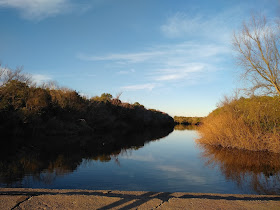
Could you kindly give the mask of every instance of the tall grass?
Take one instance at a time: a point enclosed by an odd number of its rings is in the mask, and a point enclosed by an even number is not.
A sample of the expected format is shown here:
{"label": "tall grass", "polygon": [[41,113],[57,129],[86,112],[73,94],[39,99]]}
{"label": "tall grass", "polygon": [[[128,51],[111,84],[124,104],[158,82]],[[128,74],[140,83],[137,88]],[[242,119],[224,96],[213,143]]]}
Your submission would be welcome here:
{"label": "tall grass", "polygon": [[265,96],[257,97],[255,96],[250,98],[228,99],[224,100],[219,107],[211,113],[204,119],[203,124],[199,127],[199,131],[201,138],[197,140],[198,143],[232,148],[244,149],[254,151],[268,151],[278,153],[280,153],[280,97],[273,97]]}

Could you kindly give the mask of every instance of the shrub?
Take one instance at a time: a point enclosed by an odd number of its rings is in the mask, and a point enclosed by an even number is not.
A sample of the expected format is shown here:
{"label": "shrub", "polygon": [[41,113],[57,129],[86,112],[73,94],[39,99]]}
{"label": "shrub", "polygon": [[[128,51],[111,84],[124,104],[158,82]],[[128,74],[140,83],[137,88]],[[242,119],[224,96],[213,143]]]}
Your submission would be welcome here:
{"label": "shrub", "polygon": [[280,97],[259,96],[259,97],[254,96],[250,98],[244,98],[228,100],[224,101],[221,106],[208,115],[206,119],[203,120],[203,124],[199,129],[201,138],[197,140],[199,143],[225,147],[243,149],[255,151],[265,151],[265,150],[273,152],[280,153]]}
{"label": "shrub", "polygon": [[[173,128],[174,123],[173,118],[166,114],[156,110],[149,110],[139,103],[131,104],[122,102],[119,97],[113,98],[111,94],[107,93],[88,99],[80,95],[76,91],[66,88],[52,88],[31,86],[26,80],[10,79],[0,84],[0,130],[8,135],[31,135],[39,133],[50,135],[67,134],[73,135],[88,134],[93,132],[93,130],[106,130],[110,129],[129,130],[139,130],[150,126],[155,127],[169,126]],[[14,78],[12,70],[9,78]],[[16,78],[21,78],[19,71]],[[80,121],[87,122],[81,124]]]}

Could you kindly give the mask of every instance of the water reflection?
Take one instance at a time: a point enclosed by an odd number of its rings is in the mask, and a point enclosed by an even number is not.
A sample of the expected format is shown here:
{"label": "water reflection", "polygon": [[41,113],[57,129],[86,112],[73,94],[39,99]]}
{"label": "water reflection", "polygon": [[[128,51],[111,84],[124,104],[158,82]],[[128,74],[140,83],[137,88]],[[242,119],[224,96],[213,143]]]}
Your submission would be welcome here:
{"label": "water reflection", "polygon": [[227,149],[219,147],[215,147],[207,145],[200,145],[203,151],[202,153],[202,157],[207,165],[211,167],[218,167],[227,180],[231,180],[235,182],[240,188],[249,188],[255,192],[259,194],[280,194],[280,154],[264,152],[256,152],[233,149]]}
{"label": "water reflection", "polygon": [[[0,141],[0,187],[64,188],[83,189],[134,190],[142,191],[189,192],[234,193],[280,194],[280,155],[276,154],[231,150],[206,146],[197,147],[194,140],[198,138],[197,131],[185,130],[178,130],[169,135],[172,130],[145,130],[147,132],[127,134],[109,132],[105,135],[97,135],[92,137],[66,138],[61,137],[40,139],[12,139],[5,141]],[[209,166],[205,168],[205,163]]]}
{"label": "water reflection", "polygon": [[133,150],[137,150],[145,145],[144,144],[151,141],[155,141],[166,136],[173,131],[173,128],[166,128],[164,129],[148,129],[140,133],[125,133],[125,134],[118,132],[113,133],[107,132],[107,134],[97,135],[89,137],[73,137],[69,138],[61,137],[55,137],[35,139],[11,139],[1,140],[0,151],[0,187],[21,187],[26,186],[22,182],[26,176],[33,180],[47,184],[53,183],[57,176],[62,176],[71,173],[76,170],[83,160],[91,160],[103,162],[107,162],[113,159],[119,165],[118,155],[132,149]]}

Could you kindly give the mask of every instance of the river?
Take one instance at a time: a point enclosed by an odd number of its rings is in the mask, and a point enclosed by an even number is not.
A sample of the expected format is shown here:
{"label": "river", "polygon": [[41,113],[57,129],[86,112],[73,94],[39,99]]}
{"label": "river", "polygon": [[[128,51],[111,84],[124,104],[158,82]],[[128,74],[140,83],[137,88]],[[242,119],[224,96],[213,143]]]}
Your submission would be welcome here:
{"label": "river", "polygon": [[[280,194],[280,156],[276,154],[229,150],[198,145],[195,141],[199,136],[196,130],[176,130],[161,138],[155,138],[151,141],[147,140],[121,149],[115,146],[103,153],[91,154],[97,146],[87,144],[88,140],[77,143],[76,141],[70,140],[68,146],[64,145],[50,153],[46,145],[38,147],[35,143],[26,146],[22,143],[14,152],[8,151],[0,156],[0,187],[10,187],[72,189],[113,190],[142,191],[183,192],[255,194]],[[77,146],[70,147],[71,142]],[[128,140],[137,137],[129,136]],[[12,143],[7,147],[15,147]],[[49,144],[56,144],[50,140]]]}

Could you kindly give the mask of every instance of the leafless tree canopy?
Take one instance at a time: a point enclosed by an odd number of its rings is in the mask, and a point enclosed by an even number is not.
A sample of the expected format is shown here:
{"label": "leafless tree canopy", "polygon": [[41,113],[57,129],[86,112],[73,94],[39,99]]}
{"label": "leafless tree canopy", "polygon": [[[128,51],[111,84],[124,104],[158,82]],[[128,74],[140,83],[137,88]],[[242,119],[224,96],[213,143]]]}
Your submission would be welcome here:
{"label": "leafless tree canopy", "polygon": [[240,66],[244,68],[243,77],[244,79],[249,80],[252,85],[249,90],[253,93],[257,90],[264,94],[280,94],[280,71],[279,67],[280,57],[279,53],[280,41],[280,21],[268,22],[265,16],[259,16],[252,16],[250,20],[244,23],[242,29],[238,32],[234,34],[233,39],[233,43],[234,49],[237,53],[237,61]]}
{"label": "leafless tree canopy", "polygon": [[17,80],[21,82],[28,84],[26,85],[30,85],[32,84],[32,80],[30,75],[23,73],[22,72],[23,67],[18,67],[14,70],[12,70],[7,67],[2,67],[1,62],[0,64],[0,86],[4,85],[9,82],[13,80]]}

